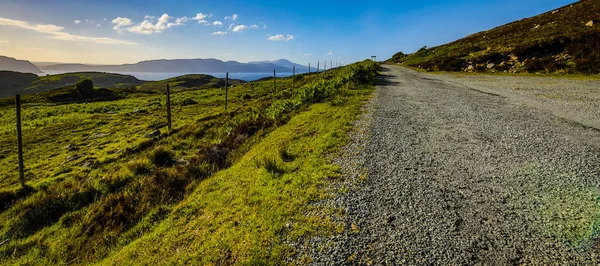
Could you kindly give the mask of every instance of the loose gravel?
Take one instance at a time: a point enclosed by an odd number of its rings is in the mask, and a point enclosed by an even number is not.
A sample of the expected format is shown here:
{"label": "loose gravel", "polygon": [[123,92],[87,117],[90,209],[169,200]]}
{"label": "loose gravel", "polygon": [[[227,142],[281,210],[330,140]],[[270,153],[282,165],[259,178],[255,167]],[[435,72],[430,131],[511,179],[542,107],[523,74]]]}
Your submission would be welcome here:
{"label": "loose gravel", "polygon": [[337,160],[346,178],[333,184],[334,197],[318,204],[341,210],[344,216],[331,218],[344,223],[344,233],[304,239],[294,244],[300,257],[310,257],[310,263],[317,265],[371,264],[378,265],[408,264],[412,265],[485,264],[495,265],[520,264],[598,264],[600,247],[596,240],[600,227],[600,119],[597,108],[600,96],[600,82],[594,81],[521,77],[493,77],[424,74],[396,66],[386,66],[376,94],[351,136],[352,141]]}

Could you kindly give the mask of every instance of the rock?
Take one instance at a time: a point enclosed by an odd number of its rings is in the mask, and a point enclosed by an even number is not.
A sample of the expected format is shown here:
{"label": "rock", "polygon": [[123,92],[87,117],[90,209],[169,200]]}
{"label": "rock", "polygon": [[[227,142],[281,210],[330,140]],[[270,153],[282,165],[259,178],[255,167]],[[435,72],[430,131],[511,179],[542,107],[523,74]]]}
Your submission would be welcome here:
{"label": "rock", "polygon": [[92,139],[105,137],[110,135],[110,133],[99,133],[92,135],[87,138],[88,139]]}
{"label": "rock", "polygon": [[517,61],[519,59],[516,55],[511,54],[509,57],[512,59],[510,60]]}
{"label": "rock", "polygon": [[155,138],[160,136],[161,135],[161,131],[158,129],[150,133],[145,135],[146,138]]}
{"label": "rock", "polygon": [[70,162],[78,159],[82,157],[79,155],[74,154],[76,155],[71,155],[67,156],[66,161],[66,162]]}
{"label": "rock", "polygon": [[487,69],[491,69],[495,67],[495,64],[494,63],[491,63],[487,64],[486,68],[487,66]]}
{"label": "rock", "polygon": [[555,14],[559,12],[559,10],[556,10],[552,11],[552,14]]}
{"label": "rock", "polygon": [[472,65],[469,65],[467,68],[467,71],[472,71],[476,68]]}
{"label": "rock", "polygon": [[149,114],[149,111],[145,109],[134,109],[133,113],[136,114]]}
{"label": "rock", "polygon": [[74,145],[72,144],[69,144],[63,148],[69,151],[74,151],[79,149]]}
{"label": "rock", "polygon": [[586,25],[586,26],[590,27],[594,26],[594,21],[593,20],[589,21]]}
{"label": "rock", "polygon": [[182,158],[176,160],[176,164],[182,166],[187,166],[191,163],[190,162]]}
{"label": "rock", "polygon": [[532,29],[538,29],[540,26],[541,25],[537,25]]}
{"label": "rock", "polygon": [[105,114],[116,114],[118,113],[114,111],[110,111]]}

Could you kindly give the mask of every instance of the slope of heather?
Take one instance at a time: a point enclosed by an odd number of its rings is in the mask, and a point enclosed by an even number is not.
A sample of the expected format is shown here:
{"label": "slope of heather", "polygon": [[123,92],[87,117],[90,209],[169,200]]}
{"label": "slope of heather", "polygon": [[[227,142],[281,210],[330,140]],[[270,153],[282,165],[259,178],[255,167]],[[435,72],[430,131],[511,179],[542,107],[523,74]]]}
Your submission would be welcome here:
{"label": "slope of heather", "polygon": [[600,73],[600,4],[595,0],[583,0],[566,6],[534,17],[521,20],[486,31],[474,34],[454,42],[429,49],[425,47],[410,55],[406,55],[400,52],[393,56],[388,63],[398,63],[431,71],[439,70],[446,71],[477,71],[523,73],[570,73],[593,74]]}

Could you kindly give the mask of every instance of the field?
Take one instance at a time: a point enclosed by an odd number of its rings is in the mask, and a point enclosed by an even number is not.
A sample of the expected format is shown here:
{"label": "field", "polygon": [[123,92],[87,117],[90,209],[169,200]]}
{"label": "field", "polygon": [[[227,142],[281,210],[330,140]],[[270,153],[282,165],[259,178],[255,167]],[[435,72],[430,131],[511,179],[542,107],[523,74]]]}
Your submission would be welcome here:
{"label": "field", "polygon": [[321,73],[277,80],[276,92],[271,80],[236,85],[229,90],[228,110],[224,111],[224,90],[217,88],[196,89],[172,94],[173,131],[166,128],[165,96],[161,94],[128,92],[123,99],[113,101],[56,105],[43,100],[26,102],[23,107],[23,137],[27,187],[21,188],[18,182],[14,105],[2,104],[0,110],[0,220],[0,264],[33,264],[146,263],[261,263],[281,261],[293,251],[283,241],[328,229],[333,224],[304,216],[304,208],[309,201],[326,196],[321,188],[326,180],[337,176],[337,168],[325,159],[324,154],[335,152],[346,140],[346,135],[364,100],[369,97],[377,68],[374,63],[368,61]]}

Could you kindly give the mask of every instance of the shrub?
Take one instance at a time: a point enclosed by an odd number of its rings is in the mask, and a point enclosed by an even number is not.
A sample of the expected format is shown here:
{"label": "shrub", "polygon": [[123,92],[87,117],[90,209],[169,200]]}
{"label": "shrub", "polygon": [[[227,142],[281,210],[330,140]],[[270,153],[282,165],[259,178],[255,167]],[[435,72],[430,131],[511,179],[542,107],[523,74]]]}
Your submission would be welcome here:
{"label": "shrub", "polygon": [[76,83],[75,87],[78,92],[83,95],[88,95],[94,92],[94,86],[93,81],[89,79],[84,79],[86,80],[82,80]]}
{"label": "shrub", "polygon": [[279,176],[285,173],[285,169],[284,167],[276,158],[267,156],[269,157],[264,157],[261,162],[261,164],[265,169],[268,173],[273,174],[271,175]]}
{"label": "shrub", "polygon": [[136,175],[145,175],[150,174],[151,170],[152,167],[150,162],[146,159],[137,159],[139,160],[134,160],[130,162],[129,161],[128,168]]}
{"label": "shrub", "polygon": [[152,151],[150,155],[150,159],[156,166],[165,167],[169,167],[173,165],[174,157],[174,153],[171,151],[162,146],[159,146]]}

